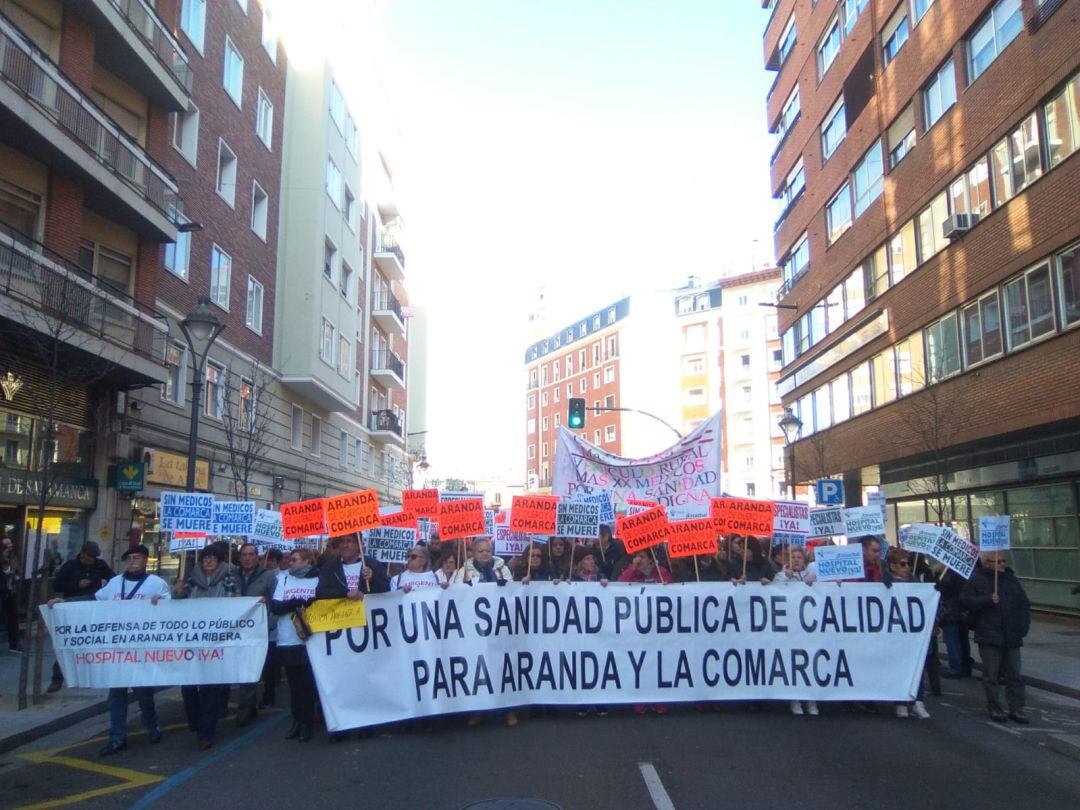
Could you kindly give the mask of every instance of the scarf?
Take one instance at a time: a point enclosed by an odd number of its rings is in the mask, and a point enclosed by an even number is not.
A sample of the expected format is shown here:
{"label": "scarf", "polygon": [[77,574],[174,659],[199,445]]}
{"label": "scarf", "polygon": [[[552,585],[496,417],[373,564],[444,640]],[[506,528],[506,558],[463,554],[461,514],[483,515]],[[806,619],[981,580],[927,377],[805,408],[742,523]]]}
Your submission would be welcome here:
{"label": "scarf", "polygon": [[480,582],[487,583],[492,583],[497,581],[494,569],[494,561],[490,562],[485,565],[481,565],[473,559],[474,568],[480,576]]}
{"label": "scarf", "polygon": [[291,567],[288,572],[288,575],[297,578],[307,578],[312,570],[312,566],[309,564],[301,564],[296,566]]}

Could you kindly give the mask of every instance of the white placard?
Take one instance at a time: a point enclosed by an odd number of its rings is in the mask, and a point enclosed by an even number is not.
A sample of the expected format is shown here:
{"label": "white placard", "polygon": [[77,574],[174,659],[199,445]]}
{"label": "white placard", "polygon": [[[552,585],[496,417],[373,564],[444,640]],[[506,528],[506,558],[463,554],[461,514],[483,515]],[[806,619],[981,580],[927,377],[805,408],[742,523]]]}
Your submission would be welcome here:
{"label": "white placard", "polygon": [[557,503],[556,524],[556,535],[565,537],[588,538],[598,538],[600,522],[600,504],[581,501],[564,500]]}
{"label": "white placard", "polygon": [[825,507],[810,509],[811,537],[830,537],[844,535],[843,507]]}
{"label": "white placard", "polygon": [[863,550],[861,544],[850,544],[839,546],[819,546],[815,548],[814,552],[819,581],[860,580],[865,577]]}
{"label": "white placard", "polygon": [[161,493],[160,510],[160,529],[167,531],[186,531],[211,533],[212,529],[214,495],[209,493],[194,493],[171,491],[165,491]]}
{"label": "white placard", "polygon": [[1004,551],[1010,549],[1011,541],[1011,516],[1007,515],[999,516],[980,516],[979,521],[979,550],[984,551]]}
{"label": "white placard", "polygon": [[418,530],[404,527],[377,527],[363,532],[364,546],[364,555],[372,557],[379,562],[386,563],[406,563],[408,551],[418,542]]}
{"label": "white placard", "polygon": [[872,535],[883,535],[885,531],[884,513],[879,506],[870,506],[845,508],[843,511],[844,533],[847,537],[852,539]]}
{"label": "white placard", "polygon": [[800,501],[776,501],[773,525],[774,534],[778,532],[784,535],[801,535],[805,537],[811,534],[810,508],[808,504]]}
{"label": "white placard", "polygon": [[252,533],[256,510],[255,503],[251,501],[223,501],[215,499],[213,507],[213,518],[211,534],[219,536],[242,536],[246,537]]}

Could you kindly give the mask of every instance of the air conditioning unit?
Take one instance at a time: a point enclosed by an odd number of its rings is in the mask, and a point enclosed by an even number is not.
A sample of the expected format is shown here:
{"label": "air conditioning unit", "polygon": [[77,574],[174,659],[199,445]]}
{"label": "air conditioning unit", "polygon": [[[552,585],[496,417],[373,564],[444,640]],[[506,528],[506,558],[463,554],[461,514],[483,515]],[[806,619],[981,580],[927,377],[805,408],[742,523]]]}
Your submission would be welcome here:
{"label": "air conditioning unit", "polygon": [[950,240],[958,238],[965,233],[979,221],[980,215],[976,213],[968,214],[952,214],[943,224],[943,237]]}

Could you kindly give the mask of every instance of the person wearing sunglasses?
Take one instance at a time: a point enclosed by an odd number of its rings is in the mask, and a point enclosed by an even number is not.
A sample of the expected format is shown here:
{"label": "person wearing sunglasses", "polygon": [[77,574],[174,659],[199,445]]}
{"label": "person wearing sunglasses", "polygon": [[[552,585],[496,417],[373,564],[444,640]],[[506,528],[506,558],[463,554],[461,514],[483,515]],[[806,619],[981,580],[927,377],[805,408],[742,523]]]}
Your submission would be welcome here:
{"label": "person wearing sunglasses", "polygon": [[416,588],[425,587],[447,587],[446,583],[441,582],[435,573],[430,570],[430,553],[427,547],[423,545],[414,545],[407,554],[405,570],[390,579],[390,591],[402,590],[407,593]]}
{"label": "person wearing sunglasses", "polygon": [[[898,548],[890,548],[886,558],[887,570],[883,575],[883,580],[889,585],[897,583],[908,583],[913,581],[912,570],[913,562],[911,553]],[[897,717],[907,718],[913,715],[919,719],[929,719],[930,715],[923,702],[924,678],[921,673],[919,681],[919,685],[915,701],[910,703],[897,703],[895,709]]]}

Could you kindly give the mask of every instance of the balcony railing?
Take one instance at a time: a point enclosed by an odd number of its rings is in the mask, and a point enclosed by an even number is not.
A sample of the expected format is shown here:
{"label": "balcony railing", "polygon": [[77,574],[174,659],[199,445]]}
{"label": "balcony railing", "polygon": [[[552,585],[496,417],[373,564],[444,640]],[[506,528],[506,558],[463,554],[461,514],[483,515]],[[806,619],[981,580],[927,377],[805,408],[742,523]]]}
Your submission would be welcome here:
{"label": "balcony railing", "polygon": [[180,84],[190,93],[192,86],[192,71],[187,58],[179,43],[165,24],[146,0],[108,0],[125,19],[131,28],[153,52],[159,61]]}
{"label": "balcony railing", "polygon": [[390,311],[394,313],[398,319],[404,322],[404,318],[401,305],[397,298],[389,290],[375,293],[374,302],[374,311]]}
{"label": "balcony railing", "polygon": [[391,410],[385,409],[376,411],[371,414],[370,425],[370,429],[374,431],[388,431],[393,433],[400,438],[404,438],[404,432],[403,427],[397,415]]}
{"label": "balcony railing", "polygon": [[0,15],[0,78],[24,96],[58,127],[79,143],[81,147],[175,224],[183,210],[178,188],[174,180],[147,155],[140,145],[127,135],[96,105],[63,76],[58,67],[22,36],[8,19]]}
{"label": "balcony railing", "polygon": [[398,243],[397,238],[394,234],[386,231],[380,231],[376,241],[376,253],[391,253],[396,256],[403,267],[405,263],[404,255],[402,249]]}
{"label": "balcony railing", "polygon": [[163,363],[165,342],[168,334],[167,320],[150,307],[135,300],[124,292],[111,287],[98,286],[87,272],[0,220],[0,292],[39,311],[42,315],[73,329],[53,328],[51,333],[70,345],[88,350],[92,347],[79,345],[77,330],[154,361]]}
{"label": "balcony railing", "polygon": [[385,370],[394,373],[402,380],[404,380],[404,362],[395,354],[391,351],[387,350],[379,350],[377,349],[372,351],[372,370],[379,371]]}

